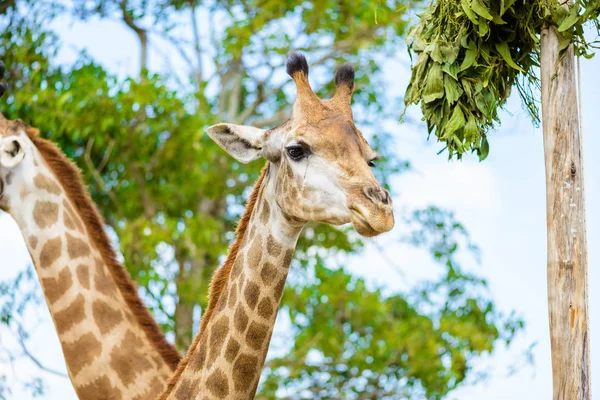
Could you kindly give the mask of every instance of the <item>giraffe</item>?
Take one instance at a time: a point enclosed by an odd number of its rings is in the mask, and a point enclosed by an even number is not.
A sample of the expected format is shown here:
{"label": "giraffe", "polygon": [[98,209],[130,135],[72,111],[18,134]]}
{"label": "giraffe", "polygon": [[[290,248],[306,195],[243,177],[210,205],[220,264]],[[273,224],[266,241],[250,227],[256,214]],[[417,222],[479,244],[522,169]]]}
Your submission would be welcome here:
{"label": "giraffe", "polygon": [[236,238],[228,253],[225,263],[214,273],[209,294],[209,304],[201,322],[200,331],[160,399],[250,399],[254,397],[266,356],[288,272],[297,240],[305,224],[310,220],[337,225],[351,222],[359,234],[368,238],[392,230],[394,223],[391,198],[376,180],[370,168],[378,157],[354,124],[351,106],[351,99],[354,87],[354,68],[347,64],[341,66],[335,75],[336,91],[331,100],[322,101],[313,93],[308,81],[308,63],[303,55],[294,52],[287,59],[287,73],[295,80],[297,95],[290,119],[280,126],[269,130],[224,123],[207,128],[208,135],[239,162],[246,163],[261,157],[268,161],[255,185],[237,229]]}
{"label": "giraffe", "polygon": [[119,263],[105,231],[103,222],[82,182],[80,171],[52,142],[38,137],[36,129],[28,127],[20,120],[9,121],[0,114],[0,209],[9,213],[19,226],[36,269],[63,351],[70,379],[79,398],[84,400],[105,399],[117,400],[152,399],[161,393],[180,360],[180,354],[166,339],[142,302],[125,268]]}

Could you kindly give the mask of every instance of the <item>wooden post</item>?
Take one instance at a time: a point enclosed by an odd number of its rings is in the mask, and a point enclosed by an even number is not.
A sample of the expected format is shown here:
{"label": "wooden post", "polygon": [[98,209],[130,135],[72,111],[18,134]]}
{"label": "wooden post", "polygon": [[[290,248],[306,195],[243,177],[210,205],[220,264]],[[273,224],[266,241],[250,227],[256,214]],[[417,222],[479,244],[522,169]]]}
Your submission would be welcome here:
{"label": "wooden post", "polygon": [[590,342],[588,308],[586,228],[582,147],[577,101],[575,60],[573,46],[569,47],[565,57],[559,61],[557,34],[552,26],[541,32],[542,115],[546,176],[548,255],[548,294],[554,400],[591,400]]}

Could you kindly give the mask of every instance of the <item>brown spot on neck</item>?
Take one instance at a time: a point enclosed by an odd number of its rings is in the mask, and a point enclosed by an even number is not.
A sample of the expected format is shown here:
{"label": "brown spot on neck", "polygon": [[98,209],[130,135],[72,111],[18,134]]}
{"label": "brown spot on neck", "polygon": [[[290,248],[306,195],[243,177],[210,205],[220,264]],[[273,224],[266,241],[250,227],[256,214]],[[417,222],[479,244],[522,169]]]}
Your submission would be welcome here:
{"label": "brown spot on neck", "polygon": [[60,187],[54,180],[42,173],[40,173],[34,177],[34,184],[37,188],[41,190],[46,191],[52,194],[58,195],[62,193],[62,191]]}
{"label": "brown spot on neck", "polygon": [[121,391],[117,388],[113,386],[109,378],[105,374],[90,383],[75,389],[77,394],[80,399],[93,400],[104,400],[108,399],[113,400],[123,400]]}
{"label": "brown spot on neck", "polygon": [[39,257],[40,267],[46,269],[44,268],[49,268],[58,260],[61,255],[62,251],[62,241],[60,237],[56,237],[58,238],[51,239],[46,242],[43,247]]}
{"label": "brown spot on neck", "polygon": [[255,350],[261,350],[270,331],[270,327],[267,325],[253,321],[250,325],[247,332],[246,337],[246,341],[250,347],[251,347]]}
{"label": "brown spot on neck", "polygon": [[183,381],[178,389],[175,394],[175,398],[178,400],[185,400],[192,399],[194,395],[194,391],[195,387],[192,383],[191,381],[187,379]]}
{"label": "brown spot on neck", "polygon": [[211,394],[220,399],[224,399],[229,393],[229,389],[227,377],[224,372],[217,368],[208,378],[206,384]]}
{"label": "brown spot on neck", "polygon": [[257,369],[259,365],[259,360],[257,356],[246,354],[242,354],[237,359],[233,367],[233,377],[234,387],[237,392],[247,393],[251,389]]}
{"label": "brown spot on neck", "polygon": [[100,292],[108,296],[113,296],[116,289],[115,284],[112,280],[107,273],[107,268],[102,261],[103,260],[96,259],[94,283],[95,283],[95,289]]}
{"label": "brown spot on neck", "polygon": [[234,324],[236,328],[240,333],[244,332],[248,324],[249,318],[244,308],[243,304],[239,303],[236,309],[234,316]]}
{"label": "brown spot on neck", "polygon": [[262,281],[265,285],[270,286],[277,276],[278,275],[276,267],[272,264],[268,262],[263,266],[263,267],[261,271],[261,277]]}
{"label": "brown spot on neck", "polygon": [[260,293],[260,289],[258,285],[253,282],[249,281],[246,285],[244,292],[244,297],[248,306],[249,306],[250,310],[254,310],[257,304],[259,297]]}
{"label": "brown spot on neck", "polygon": [[44,292],[49,304],[52,305],[66,293],[71,287],[73,283],[72,274],[68,267],[64,267],[61,271],[56,278],[43,278],[41,281]]}
{"label": "brown spot on neck", "polygon": [[249,243],[248,258],[247,263],[250,268],[257,268],[259,265],[263,256],[263,242],[261,234],[257,234],[252,241],[249,237],[247,243]]}
{"label": "brown spot on neck", "polygon": [[61,311],[54,314],[54,318],[57,332],[60,334],[63,334],[67,332],[74,326],[82,322],[85,318],[85,308],[84,310],[85,300],[83,294],[79,294],[73,302],[65,309]]}
{"label": "brown spot on neck", "polygon": [[207,367],[209,368],[216,359],[221,353],[225,340],[227,333],[229,330],[229,318],[226,316],[222,316],[214,325],[210,330],[210,339],[208,343],[209,353],[208,362]]}
{"label": "brown spot on neck", "polygon": [[107,334],[123,320],[123,316],[121,311],[117,309],[116,310],[111,307],[105,302],[101,300],[96,300],[92,306],[93,316],[97,326],[102,334]]}
{"label": "brown spot on neck", "polygon": [[29,244],[31,249],[34,250],[36,249],[38,242],[38,238],[35,236],[30,236],[29,240]]}
{"label": "brown spot on neck", "polygon": [[[102,351],[102,343],[96,339],[96,338],[92,333],[88,333],[71,343],[63,344],[63,350],[65,358],[69,360],[68,367],[74,377],[86,366],[92,363],[95,359],[101,355]],[[83,399],[87,397],[79,397]]]}
{"label": "brown spot on neck", "polygon": [[67,233],[66,235],[67,241],[67,248],[70,259],[74,259],[84,257],[90,254],[90,247],[86,242]]}
{"label": "brown spot on neck", "polygon": [[267,252],[271,255],[275,257],[279,256],[279,253],[280,255],[282,249],[282,245],[275,240],[273,236],[270,233],[267,239]]}
{"label": "brown spot on neck", "polygon": [[232,337],[230,337],[227,346],[225,353],[225,357],[228,362],[233,362],[233,361],[236,357],[238,353],[240,348],[240,344]]}
{"label": "brown spot on neck", "polygon": [[77,276],[80,283],[82,287],[89,290],[90,288],[90,283],[89,268],[87,265],[81,264],[76,269]]}
{"label": "brown spot on neck", "polygon": [[273,306],[269,298],[268,297],[264,297],[260,302],[258,306],[258,314],[262,317],[266,319],[270,318],[272,315],[274,311]]}
{"label": "brown spot on neck", "polygon": [[142,347],[140,341],[133,332],[128,331],[120,345],[120,346],[114,348],[110,355],[111,359],[110,363],[110,367],[114,369],[124,385],[127,386],[134,382],[137,375],[152,368],[152,365],[148,359],[138,350]]}

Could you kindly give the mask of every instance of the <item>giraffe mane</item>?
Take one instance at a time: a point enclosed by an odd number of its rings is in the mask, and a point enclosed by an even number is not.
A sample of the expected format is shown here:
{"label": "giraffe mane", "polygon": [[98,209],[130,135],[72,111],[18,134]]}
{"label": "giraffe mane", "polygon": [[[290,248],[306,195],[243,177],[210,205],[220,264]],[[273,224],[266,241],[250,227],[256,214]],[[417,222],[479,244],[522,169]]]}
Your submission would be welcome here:
{"label": "giraffe mane", "polygon": [[150,342],[158,352],[166,364],[174,371],[182,357],[176,348],[168,342],[153,317],[140,298],[136,288],[124,266],[117,261],[117,256],[106,233],[104,222],[84,185],[80,170],[54,143],[38,136],[38,130],[34,128],[27,128],[27,134],[50,168],[63,187],[80,216],[93,243],[100,253],[103,260],[108,267],[110,273],[125,301]]}
{"label": "giraffe mane", "polygon": [[213,275],[210,285],[209,291],[208,304],[206,311],[202,317],[199,332],[194,339],[186,355],[181,361],[175,372],[168,382],[166,390],[157,400],[165,400],[172,390],[186,367],[193,352],[197,347],[203,334],[205,334],[206,327],[209,322],[220,297],[228,281],[232,269],[238,254],[241,242],[246,232],[260,192],[261,187],[269,167],[268,162],[263,168],[260,175],[255,184],[247,202],[245,210],[238,223],[236,230],[236,237],[233,243],[229,248],[226,259],[220,268],[217,269]]}

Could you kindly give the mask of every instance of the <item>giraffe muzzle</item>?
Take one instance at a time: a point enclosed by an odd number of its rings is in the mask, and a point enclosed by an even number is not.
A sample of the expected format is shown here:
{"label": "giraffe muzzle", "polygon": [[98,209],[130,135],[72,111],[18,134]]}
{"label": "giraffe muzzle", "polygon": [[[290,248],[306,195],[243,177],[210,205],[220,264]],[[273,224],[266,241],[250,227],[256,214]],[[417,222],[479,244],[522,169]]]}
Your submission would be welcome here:
{"label": "giraffe muzzle", "polygon": [[383,207],[378,207],[371,205],[369,208],[361,205],[356,205],[349,208],[351,213],[351,221],[355,229],[361,236],[368,237],[373,237],[392,230],[395,224],[393,212],[390,201],[389,206]]}

